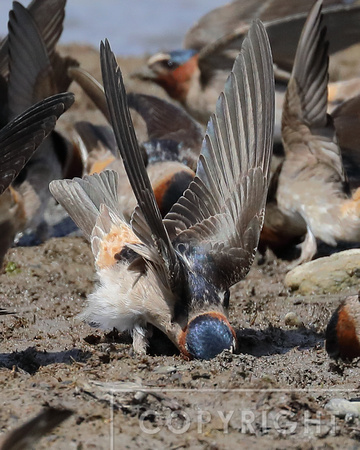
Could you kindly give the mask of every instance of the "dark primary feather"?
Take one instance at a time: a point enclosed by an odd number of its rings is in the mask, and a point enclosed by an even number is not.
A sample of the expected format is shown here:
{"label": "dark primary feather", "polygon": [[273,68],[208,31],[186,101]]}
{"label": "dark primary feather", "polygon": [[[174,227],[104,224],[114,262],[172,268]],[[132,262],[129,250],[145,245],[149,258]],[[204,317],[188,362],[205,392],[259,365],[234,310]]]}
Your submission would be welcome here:
{"label": "dark primary feather", "polygon": [[128,93],[128,105],[142,116],[146,124],[149,140],[157,139],[172,140],[182,144],[185,147],[193,148],[194,147],[199,147],[199,152],[203,136],[203,132],[201,126],[184,110],[158,97],[141,94]]}
{"label": "dark primary feather", "polygon": [[[29,11],[19,3],[14,2],[13,7],[9,14],[9,21],[8,25],[9,31],[8,39],[9,45],[9,66],[10,70],[8,88],[9,109],[10,119],[19,114],[36,102],[55,93],[55,88],[48,85],[51,80],[49,76],[49,72],[51,68],[50,62],[44,42],[36,25]],[[41,88],[45,95],[38,98],[35,93],[41,83]]]}
{"label": "dark primary feather", "polygon": [[[129,107],[139,113],[145,122],[148,136],[146,142],[142,143],[149,163],[162,160],[174,160],[182,162],[194,170],[196,169],[197,159],[200,152],[203,134],[202,127],[193,120],[184,110],[166,101],[156,97],[142,94],[132,93],[127,95]],[[103,87],[98,81],[82,68],[76,67],[71,67],[68,72],[71,78],[76,81],[104,115],[110,124],[111,122],[107,104]]]}
{"label": "dark primary feather", "polygon": [[112,124],[114,131],[117,143],[128,177],[141,211],[149,228],[145,231],[151,230],[151,235],[145,238],[148,242],[152,242],[156,250],[161,257],[168,273],[168,279],[171,285],[174,285],[179,274],[178,261],[163,223],[160,211],[158,207],[138,144],[127,104],[127,97],[120,70],[118,66],[114,55],[111,50],[109,43],[105,40],[105,44],[101,42],[100,51],[101,67],[105,92]]}
{"label": "dark primary feather", "polygon": [[[61,35],[63,28],[63,23],[65,15],[65,8],[66,0],[34,0],[29,4],[28,9],[38,28],[44,41],[50,60],[52,60],[56,45]],[[0,48],[0,74],[5,77],[7,77],[9,72],[8,61],[8,49],[9,45],[8,41],[8,37],[5,37],[1,43]]]}
{"label": "dark primary feather", "polygon": [[[346,48],[359,42],[360,38],[360,29],[358,25],[360,18],[360,3],[358,0],[354,2],[337,2],[337,4],[328,7],[323,10],[324,21],[330,41],[329,50],[331,54]],[[304,25],[310,7],[301,14],[278,20],[275,20],[267,24],[266,27],[273,52],[273,58],[275,63],[284,70],[291,71],[296,51],[296,45]]]}
{"label": "dark primary feather", "polygon": [[[187,33],[184,44],[186,48],[192,48],[199,51],[198,65],[201,71],[203,86],[207,85],[221,71],[230,71],[234,60],[250,27],[252,19],[259,18],[264,22],[271,45],[274,61],[278,68],[290,73],[294,60],[298,41],[309,10],[313,4],[313,0],[307,0],[300,2],[284,0],[268,0],[264,2],[260,2],[249,0],[239,0],[212,11],[205,16]],[[331,41],[330,50],[331,54],[360,41],[360,30],[358,26],[360,18],[360,1],[346,2],[339,0],[325,0],[324,19]]]}
{"label": "dark primary feather", "polygon": [[[295,81],[297,86],[297,92],[301,105],[301,115],[304,122],[314,127],[326,127],[327,117],[326,113],[327,109],[328,60],[328,41],[326,41],[326,30],[322,24],[323,18],[321,13],[322,1],[317,1],[307,21],[300,38],[292,72],[292,77]],[[288,101],[292,101],[291,97]]]}
{"label": "dark primary feather", "polygon": [[49,407],[40,412],[37,416],[11,431],[6,435],[1,445],[1,450],[10,450],[29,449],[33,448],[37,441],[73,414],[72,410]]}
{"label": "dark primary feather", "polygon": [[263,220],[272,145],[274,110],[274,81],[270,48],[264,27],[260,22],[255,22],[244,42],[242,51],[235,62],[233,70],[225,86],[225,90],[218,101],[215,113],[210,120],[200,157],[195,179],[183,196],[167,215],[164,221],[177,249],[187,248],[191,253],[207,253],[207,264],[203,264],[202,269],[206,278],[211,280],[217,287],[226,289],[244,277],[252,263],[255,253]]}
{"label": "dark primary feather", "polygon": [[30,158],[46,136],[52,131],[56,123],[57,118],[73,104],[74,98],[73,94],[69,93],[58,94],[38,103],[19,116],[14,119],[0,131],[0,194],[7,188]]}
{"label": "dark primary feather", "polygon": [[[345,181],[346,178],[342,162],[340,149],[337,143],[334,125],[331,119],[327,114],[328,54],[327,56],[326,30],[323,25],[321,12],[322,2],[318,0],[310,13],[303,30],[299,43],[291,76],[285,97],[282,120],[283,139],[285,144],[290,141],[290,145],[285,145],[285,151],[289,157],[297,158],[297,154],[304,153],[303,157],[314,163],[321,162],[330,166],[338,173],[340,180]],[[305,131],[299,128],[302,124],[309,128],[312,137],[299,146],[296,142],[292,145],[295,133],[302,135]]]}
{"label": "dark primary feather", "polygon": [[[278,19],[300,14],[304,15],[303,24],[307,13],[313,5],[313,0],[304,0],[297,2],[286,0],[235,0],[212,10],[201,18],[187,31],[184,42],[184,47],[200,50],[210,43],[224,36],[243,24],[249,24],[253,20],[257,18],[264,22],[272,21]],[[357,4],[360,2],[344,2],[344,0],[324,0],[324,6],[328,7],[338,5],[342,6],[346,3],[353,3]],[[299,34],[293,44],[295,49]]]}

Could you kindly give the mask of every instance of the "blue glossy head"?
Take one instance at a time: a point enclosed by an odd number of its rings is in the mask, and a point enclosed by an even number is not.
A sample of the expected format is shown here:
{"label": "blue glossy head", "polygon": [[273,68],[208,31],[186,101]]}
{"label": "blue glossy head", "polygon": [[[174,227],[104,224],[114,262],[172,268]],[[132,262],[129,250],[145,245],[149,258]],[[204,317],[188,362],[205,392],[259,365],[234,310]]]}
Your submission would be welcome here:
{"label": "blue glossy head", "polygon": [[235,338],[231,327],[228,322],[223,320],[221,314],[217,318],[217,314],[203,314],[194,318],[189,324],[186,334],[185,344],[187,350],[193,358],[207,360],[211,359],[226,349],[230,349],[233,347]]}
{"label": "blue glossy head", "polygon": [[195,50],[189,49],[183,49],[181,50],[177,50],[169,52],[170,60],[170,61],[179,66],[187,62],[192,57],[197,53]]}

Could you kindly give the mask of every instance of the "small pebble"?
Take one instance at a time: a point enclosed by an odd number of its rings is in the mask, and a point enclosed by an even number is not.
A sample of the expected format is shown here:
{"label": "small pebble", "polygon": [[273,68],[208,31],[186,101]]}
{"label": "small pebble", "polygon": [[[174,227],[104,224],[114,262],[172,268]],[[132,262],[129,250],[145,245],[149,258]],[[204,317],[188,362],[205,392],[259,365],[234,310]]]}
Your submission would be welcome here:
{"label": "small pebble", "polygon": [[304,324],[294,312],[290,312],[286,314],[284,319],[285,325],[298,328],[304,327]]}
{"label": "small pebble", "polygon": [[159,366],[153,370],[154,373],[161,374],[167,374],[171,373],[176,372],[177,368],[174,366]]}

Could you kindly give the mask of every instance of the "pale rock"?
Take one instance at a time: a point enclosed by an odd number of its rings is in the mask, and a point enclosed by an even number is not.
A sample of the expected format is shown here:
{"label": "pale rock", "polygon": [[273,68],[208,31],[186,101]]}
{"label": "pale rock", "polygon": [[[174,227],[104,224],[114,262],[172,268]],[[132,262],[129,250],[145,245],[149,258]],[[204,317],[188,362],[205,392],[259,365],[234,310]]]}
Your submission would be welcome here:
{"label": "pale rock", "polygon": [[319,294],[339,292],[346,288],[360,285],[360,249],[351,249],[312,261],[296,267],[287,274],[284,281],[287,286],[293,290],[297,290],[303,294],[308,294],[312,293]]}
{"label": "pale rock", "polygon": [[356,417],[360,416],[360,401],[350,401],[345,399],[339,398],[334,398],[327,403],[325,407],[328,411],[338,417],[343,418],[350,415]]}

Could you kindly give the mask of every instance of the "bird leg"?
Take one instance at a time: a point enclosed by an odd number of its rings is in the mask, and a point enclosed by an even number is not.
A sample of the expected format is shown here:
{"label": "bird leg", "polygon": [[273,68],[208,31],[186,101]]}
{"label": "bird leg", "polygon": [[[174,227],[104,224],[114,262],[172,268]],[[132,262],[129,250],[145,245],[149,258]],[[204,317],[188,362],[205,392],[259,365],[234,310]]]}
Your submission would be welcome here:
{"label": "bird leg", "polygon": [[307,232],[304,241],[300,244],[301,252],[300,257],[287,267],[289,270],[299,265],[312,260],[317,251],[317,244],[316,239],[308,225],[307,228]]}
{"label": "bird leg", "polygon": [[152,336],[153,331],[151,326],[152,325],[148,324],[144,326],[137,324],[133,329],[131,335],[132,333],[133,343],[133,349],[135,353],[140,354],[146,354],[148,345],[149,345],[148,339]]}

